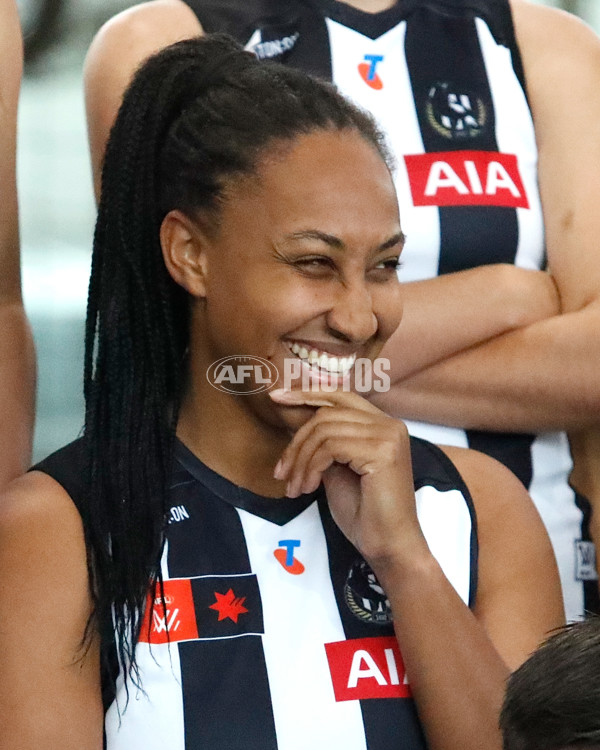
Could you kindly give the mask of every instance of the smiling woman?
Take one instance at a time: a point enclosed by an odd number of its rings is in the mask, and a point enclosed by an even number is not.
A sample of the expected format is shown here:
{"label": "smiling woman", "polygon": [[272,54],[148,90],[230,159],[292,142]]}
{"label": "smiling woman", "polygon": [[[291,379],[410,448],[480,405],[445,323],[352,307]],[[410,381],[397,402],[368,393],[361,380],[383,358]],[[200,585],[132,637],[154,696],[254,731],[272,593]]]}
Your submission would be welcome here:
{"label": "smiling woman", "polygon": [[[84,438],[56,453],[8,489],[0,504],[0,696],[1,748],[101,750],[163,749],[292,750],[499,749],[498,716],[506,676],[562,618],[556,569],[547,537],[520,483],[493,460],[460,449],[443,450],[408,436],[405,427],[352,391],[352,375],[360,363],[373,363],[400,322],[402,299],[396,272],[403,236],[385,150],[372,120],[328,86],[290,69],[259,62],[224,36],[176,44],[151,59],[139,70],[124,99],[106,152],[90,286],[85,368],[86,422]],[[208,377],[216,363],[240,361],[240,388],[214,388]],[[263,389],[252,357],[280,373],[272,389]],[[281,375],[290,361],[302,376],[286,390]]]}

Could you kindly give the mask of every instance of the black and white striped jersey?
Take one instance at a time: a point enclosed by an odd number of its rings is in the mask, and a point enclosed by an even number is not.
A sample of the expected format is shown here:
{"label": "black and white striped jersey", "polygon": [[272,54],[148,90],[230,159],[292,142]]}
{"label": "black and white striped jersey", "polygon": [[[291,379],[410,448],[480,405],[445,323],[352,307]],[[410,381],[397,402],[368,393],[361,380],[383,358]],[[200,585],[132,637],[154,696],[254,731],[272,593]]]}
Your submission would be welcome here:
{"label": "black and white striped jersey", "polygon": [[[508,0],[400,0],[394,8],[372,15],[335,0],[185,0],[194,9],[205,31],[227,31],[263,59],[275,59],[333,81],[341,92],[374,114],[385,132],[397,162],[395,174],[403,230],[407,236],[399,278],[407,282],[486,264],[509,263],[536,270],[545,267],[544,227],[537,178],[537,148],[519,50],[517,45]],[[410,432],[436,443],[471,447],[492,455],[510,468],[528,488],[549,531],[559,565],[568,619],[583,615],[585,593],[587,609],[598,607],[593,549],[580,506],[585,504],[567,484],[572,463],[565,433],[519,434],[492,433],[410,422]]]}
{"label": "black and white striped jersey", "polygon": [[[180,443],[170,491],[170,520],[163,559],[164,595],[157,596],[151,618],[148,609],[136,655],[140,669],[142,691],[131,686],[127,704],[121,675],[117,679],[117,696],[107,710],[105,724],[107,750],[307,750],[390,750],[424,750],[425,744],[393,628],[387,597],[366,562],[333,522],[322,490],[296,499],[267,499],[240,488],[207,468]],[[462,599],[471,606],[476,596],[477,560],[476,524],[470,496],[452,463],[438,448],[417,439],[411,440],[419,520],[431,550]],[[76,443],[56,453],[36,468],[56,478],[83,508]]]}

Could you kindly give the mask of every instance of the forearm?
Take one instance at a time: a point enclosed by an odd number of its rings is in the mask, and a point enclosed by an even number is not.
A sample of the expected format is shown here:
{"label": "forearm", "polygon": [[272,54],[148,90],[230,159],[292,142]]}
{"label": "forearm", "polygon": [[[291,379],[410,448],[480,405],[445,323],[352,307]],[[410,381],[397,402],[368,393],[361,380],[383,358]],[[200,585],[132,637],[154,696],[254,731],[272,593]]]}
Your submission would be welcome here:
{"label": "forearm", "polygon": [[30,464],[34,417],[35,395],[35,355],[32,334],[23,308],[20,304],[0,305],[0,487],[26,471]]}
{"label": "forearm", "polygon": [[392,381],[402,380],[453,355],[507,332],[521,328],[559,313],[558,293],[551,276],[543,272],[527,270],[506,264],[493,264],[403,285],[404,312],[401,324],[380,355],[390,359]]}
{"label": "forearm", "polygon": [[600,306],[595,303],[582,310],[554,317],[506,334],[447,359],[401,382],[393,384],[389,392],[375,395],[372,402],[395,416],[472,429],[525,432],[583,428],[597,423],[600,412],[600,345],[597,334],[600,324]]}
{"label": "forearm", "polygon": [[375,570],[388,595],[394,616],[394,624],[408,679],[431,750],[493,750],[501,748],[498,720],[508,670],[481,626],[450,585],[436,561],[430,556],[409,566],[391,565]]}

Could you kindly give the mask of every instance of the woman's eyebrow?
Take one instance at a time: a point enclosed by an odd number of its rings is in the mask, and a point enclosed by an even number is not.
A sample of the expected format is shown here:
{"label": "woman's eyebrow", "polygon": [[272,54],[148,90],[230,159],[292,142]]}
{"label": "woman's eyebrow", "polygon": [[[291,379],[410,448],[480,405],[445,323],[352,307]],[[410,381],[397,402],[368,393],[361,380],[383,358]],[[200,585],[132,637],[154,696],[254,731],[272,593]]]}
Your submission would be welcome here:
{"label": "woman's eyebrow", "polygon": [[286,235],[285,239],[294,241],[299,240],[318,240],[336,249],[344,249],[345,245],[343,241],[336,236],[314,229],[316,230],[305,230],[299,231]]}
{"label": "woman's eyebrow", "polygon": [[398,245],[402,248],[405,244],[406,238],[405,234],[401,230],[393,235],[387,240],[378,247],[377,250],[379,252],[387,250]]}
{"label": "woman's eyebrow", "polygon": [[[336,249],[345,249],[345,243],[337,236],[317,230],[303,230],[286,235],[285,239],[294,241],[301,240],[318,240]],[[406,238],[403,232],[399,231],[393,235],[376,248],[376,252],[384,251],[398,245],[403,246]]]}

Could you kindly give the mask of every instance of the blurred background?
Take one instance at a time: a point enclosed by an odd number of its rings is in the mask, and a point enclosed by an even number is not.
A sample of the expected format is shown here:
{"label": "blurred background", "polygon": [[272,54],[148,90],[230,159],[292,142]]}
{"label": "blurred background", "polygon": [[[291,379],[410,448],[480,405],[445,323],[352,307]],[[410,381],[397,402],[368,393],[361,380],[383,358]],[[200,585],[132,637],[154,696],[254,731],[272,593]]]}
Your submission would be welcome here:
{"label": "blurred background", "polygon": [[[21,98],[19,122],[18,171],[25,304],[33,327],[38,357],[38,407],[33,460],[39,459],[77,436],[81,430],[83,418],[82,378],[83,334],[88,279],[95,212],[88,155],[82,85],[82,67],[85,54],[94,35],[103,22],[119,11],[136,3],[125,0],[18,0],[26,41],[26,65]],[[564,8],[579,15],[600,32],[600,0],[536,0],[544,4]]]}

